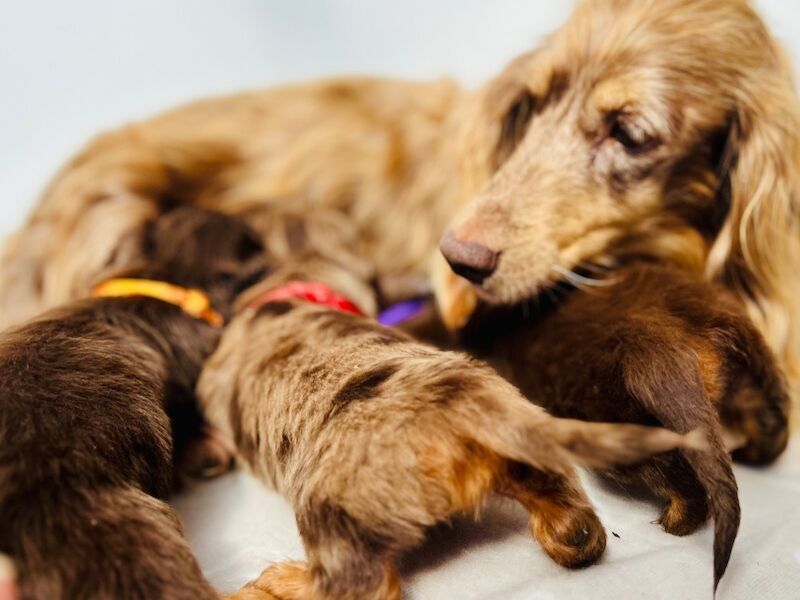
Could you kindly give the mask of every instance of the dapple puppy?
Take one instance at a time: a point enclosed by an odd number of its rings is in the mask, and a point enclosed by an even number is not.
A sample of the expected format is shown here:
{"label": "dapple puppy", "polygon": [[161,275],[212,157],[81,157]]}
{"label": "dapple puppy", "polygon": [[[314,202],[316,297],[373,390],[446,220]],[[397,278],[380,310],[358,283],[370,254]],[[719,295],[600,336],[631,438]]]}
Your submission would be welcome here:
{"label": "dapple puppy", "polygon": [[459,513],[477,513],[486,495],[494,491],[518,500],[530,513],[531,532],[555,561],[570,568],[594,563],[605,548],[605,533],[572,468],[573,460],[598,467],[638,461],[658,452],[697,443],[665,430],[626,425],[592,424],[554,418],[532,404],[490,368],[459,353],[442,352],[366,317],[295,299],[290,292],[299,280],[326,283],[333,302],[359,312],[331,287],[364,307],[372,301],[372,289],[340,264],[318,257],[306,256],[286,265],[245,296],[219,347],[206,364],[198,384],[198,397],[207,419],[236,442],[242,462],[292,501],[309,564],[290,563],[271,566],[241,594],[259,590],[280,598],[348,599],[401,598],[394,559],[423,540],[426,529]]}
{"label": "dapple puppy", "polygon": [[715,520],[715,581],[723,575],[737,533],[740,514],[737,487],[720,425],[724,426],[737,446],[733,457],[751,464],[767,464],[787,447],[789,400],[784,379],[773,355],[752,322],[723,286],[710,284],[678,267],[663,264],[633,263],[609,274],[595,286],[571,293],[547,310],[528,306],[476,320],[467,335],[481,352],[490,354],[501,372],[554,415],[593,421],[627,422],[662,426],[683,433],[702,426],[710,435],[712,453],[673,451],[633,467],[616,468],[608,474],[627,485],[640,484],[668,503],[660,520],[665,530],[678,536],[692,533],[707,520],[710,511]]}
{"label": "dapple puppy", "polygon": [[[214,348],[222,330],[164,300],[134,296],[128,297],[94,297],[53,310],[0,337],[0,551],[16,563],[21,597],[26,600],[108,598],[153,600],[215,598],[216,594],[204,578],[185,540],[175,512],[163,501],[173,484],[173,436],[184,437],[188,417],[195,413],[193,391],[203,361]],[[233,297],[263,274],[263,257],[259,237],[236,219],[195,208],[179,208],[148,224],[120,245],[112,270],[125,263],[125,277],[154,279],[207,292],[215,309],[228,315]]]}

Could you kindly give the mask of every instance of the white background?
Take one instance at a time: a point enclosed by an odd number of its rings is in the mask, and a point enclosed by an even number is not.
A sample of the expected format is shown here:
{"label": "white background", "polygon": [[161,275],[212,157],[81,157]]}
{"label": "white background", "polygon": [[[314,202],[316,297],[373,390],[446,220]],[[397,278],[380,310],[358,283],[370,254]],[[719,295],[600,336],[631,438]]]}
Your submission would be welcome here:
{"label": "white background", "polygon": [[[365,73],[421,78],[449,75],[475,86],[564,20],[573,6],[568,0],[185,0],[0,0],[0,237],[18,225],[54,170],[92,134],[197,97],[327,75]],[[760,0],[759,4],[777,35],[799,56],[800,12],[798,0]]]}

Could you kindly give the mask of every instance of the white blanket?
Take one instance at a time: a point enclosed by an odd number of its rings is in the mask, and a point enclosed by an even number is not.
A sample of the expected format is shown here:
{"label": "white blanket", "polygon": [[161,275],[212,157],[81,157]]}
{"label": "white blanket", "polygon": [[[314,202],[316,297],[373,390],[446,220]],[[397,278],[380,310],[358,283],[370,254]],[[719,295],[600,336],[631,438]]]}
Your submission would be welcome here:
{"label": "white blanket", "polygon": [[[712,599],[712,534],[710,526],[687,538],[669,536],[654,521],[660,512],[656,505],[628,498],[589,474],[583,478],[608,534],[607,551],[598,565],[574,572],[554,565],[529,534],[525,511],[508,500],[491,500],[478,523],[466,518],[432,532],[428,543],[405,558],[403,576],[408,598],[416,600],[542,600],[578,598],[596,600],[656,599],[671,600]],[[190,541],[207,576],[221,591],[231,591],[258,575],[265,566],[276,561],[305,558],[290,505],[245,472],[237,472],[214,481],[197,485],[174,499]],[[774,466],[764,469],[736,467],[742,507],[742,524],[727,573],[720,586],[718,600],[800,600],[800,437],[795,437],[786,454]]]}

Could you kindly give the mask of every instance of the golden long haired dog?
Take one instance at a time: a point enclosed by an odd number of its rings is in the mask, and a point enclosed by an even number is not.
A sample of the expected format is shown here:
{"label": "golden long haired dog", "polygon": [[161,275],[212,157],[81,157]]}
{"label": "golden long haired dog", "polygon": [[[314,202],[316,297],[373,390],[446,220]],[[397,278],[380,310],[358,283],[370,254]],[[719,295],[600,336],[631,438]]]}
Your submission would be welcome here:
{"label": "golden long haired dog", "polygon": [[[114,250],[119,236],[175,202],[196,203],[239,214],[266,202],[306,197],[316,204],[341,209],[353,218],[380,273],[426,272],[440,235],[457,210],[470,202],[454,226],[446,253],[462,272],[477,268],[484,299],[511,302],[567,276],[582,264],[642,253],[676,261],[722,282],[734,290],[794,380],[800,379],[800,285],[794,269],[800,259],[798,184],[800,161],[800,113],[787,61],[759,18],[745,0],[587,0],[579,5],[573,17],[538,50],[522,56],[478,92],[466,92],[451,82],[409,83],[371,79],[352,79],[296,86],[200,102],[100,136],[70,162],[52,182],[27,225],[8,243],[0,270],[0,324],[10,324],[86,292],[93,277]],[[475,293],[439,262],[435,280],[444,318],[453,326],[469,316]]]}
{"label": "golden long haired dog", "polygon": [[462,321],[473,306],[472,290],[491,304],[520,302],[564,280],[591,284],[584,277],[595,265],[613,266],[633,257],[648,257],[674,263],[723,283],[734,292],[795,380],[800,374],[800,277],[800,198],[797,193],[800,174],[800,112],[787,61],[747,1],[741,0],[595,0],[582,3],[567,24],[536,51],[518,58],[483,91],[483,106],[473,124],[482,141],[473,171],[493,165],[489,181],[461,212],[440,246],[452,268],[474,284],[467,290],[440,271],[439,289],[446,315]]}

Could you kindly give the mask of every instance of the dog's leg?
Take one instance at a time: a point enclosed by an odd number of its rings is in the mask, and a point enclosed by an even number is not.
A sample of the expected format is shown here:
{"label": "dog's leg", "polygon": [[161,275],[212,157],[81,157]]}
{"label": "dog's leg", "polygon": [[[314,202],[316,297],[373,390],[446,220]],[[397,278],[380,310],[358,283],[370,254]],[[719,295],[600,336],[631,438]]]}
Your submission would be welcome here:
{"label": "dog's leg", "polygon": [[500,481],[498,492],[519,501],[530,513],[530,525],[532,533],[548,555],[557,563],[568,568],[577,568],[587,566],[597,561],[605,549],[606,535],[603,526],[582,490],[574,474],[566,475],[558,473],[541,471],[520,463],[510,463],[506,474]]}
{"label": "dog's leg", "polygon": [[646,489],[656,497],[666,502],[665,508],[657,521],[668,533],[679,536],[689,535],[705,523],[709,516],[709,506],[707,500],[707,493],[692,468],[682,456],[674,452],[655,457],[642,464],[617,468],[606,474],[612,479],[627,487]]}
{"label": "dog's leg", "polygon": [[[271,565],[258,578],[235,593],[227,596],[225,600],[332,600],[336,599],[369,600],[400,600],[402,596],[398,575],[394,567],[375,565],[381,571],[381,575],[377,580],[371,576],[376,572],[371,568],[366,572],[330,573],[313,557],[315,551],[311,550],[312,564],[317,563],[316,567],[300,562],[285,562]],[[349,550],[338,546],[335,552],[348,554]],[[342,556],[345,562],[349,562],[352,557]]]}

